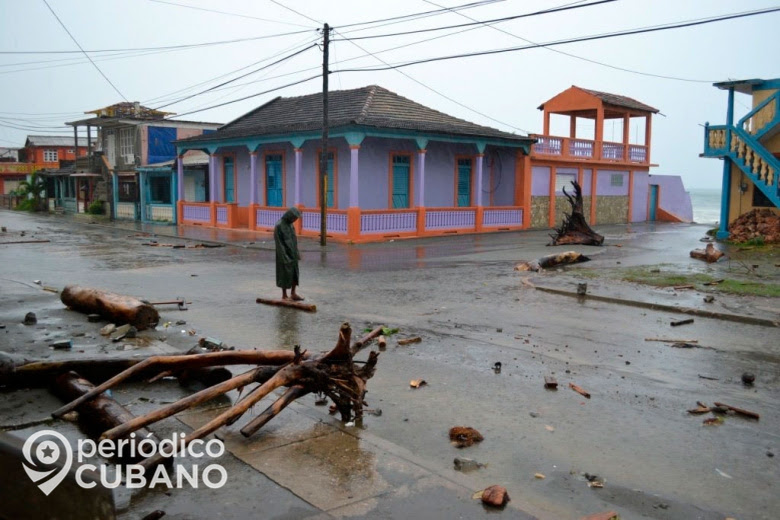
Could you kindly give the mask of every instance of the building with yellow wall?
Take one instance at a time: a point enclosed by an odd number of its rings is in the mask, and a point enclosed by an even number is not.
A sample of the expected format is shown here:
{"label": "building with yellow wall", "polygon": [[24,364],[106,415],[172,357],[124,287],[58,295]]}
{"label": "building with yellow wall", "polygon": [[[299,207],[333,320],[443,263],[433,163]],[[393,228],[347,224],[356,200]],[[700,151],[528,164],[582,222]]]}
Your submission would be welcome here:
{"label": "building with yellow wall", "polygon": [[[729,238],[728,226],[741,215],[757,208],[771,208],[776,214],[780,214],[780,192],[778,188],[778,178],[780,174],[780,77],[771,80],[756,79],[722,82],[713,85],[728,92],[726,125],[705,125],[704,157],[713,157],[723,159],[723,173],[720,227],[717,234],[718,239]],[[752,96],[752,109],[738,121],[734,121],[734,93]]]}

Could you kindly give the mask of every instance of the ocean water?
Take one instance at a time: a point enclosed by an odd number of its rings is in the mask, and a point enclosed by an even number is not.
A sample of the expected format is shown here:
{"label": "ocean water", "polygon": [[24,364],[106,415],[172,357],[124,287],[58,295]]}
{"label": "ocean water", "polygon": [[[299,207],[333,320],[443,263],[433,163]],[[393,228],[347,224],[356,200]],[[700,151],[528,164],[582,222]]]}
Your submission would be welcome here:
{"label": "ocean water", "polygon": [[691,199],[694,221],[697,223],[713,225],[719,222],[720,218],[721,189],[688,189]]}

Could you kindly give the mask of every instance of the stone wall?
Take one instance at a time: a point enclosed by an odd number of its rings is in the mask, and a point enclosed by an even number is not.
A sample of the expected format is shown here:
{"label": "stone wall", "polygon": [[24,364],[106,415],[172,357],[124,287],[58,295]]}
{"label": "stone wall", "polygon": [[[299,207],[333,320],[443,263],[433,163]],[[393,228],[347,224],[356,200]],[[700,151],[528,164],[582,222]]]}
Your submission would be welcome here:
{"label": "stone wall", "polygon": [[615,224],[627,222],[628,206],[628,196],[600,196],[597,199],[596,218],[597,224]]}
{"label": "stone wall", "polygon": [[548,196],[535,196],[531,198],[531,228],[549,228],[549,206],[550,202]]}
{"label": "stone wall", "polygon": [[583,196],[583,211],[586,222],[589,224],[591,223],[590,212],[591,214],[591,197],[589,196]]}

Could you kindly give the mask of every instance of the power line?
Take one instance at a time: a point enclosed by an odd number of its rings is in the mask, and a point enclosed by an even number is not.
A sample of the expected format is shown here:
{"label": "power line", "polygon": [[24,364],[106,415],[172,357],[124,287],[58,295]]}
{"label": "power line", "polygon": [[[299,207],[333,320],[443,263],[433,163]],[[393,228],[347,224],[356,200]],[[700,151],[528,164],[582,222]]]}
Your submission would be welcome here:
{"label": "power line", "polygon": [[647,33],[680,28],[688,27],[770,13],[780,11],[780,7],[764,9],[706,18],[673,24],[665,24],[635,29],[567,39],[539,44],[467,53],[423,59],[382,67],[355,69],[348,69],[333,71],[333,73],[348,72],[359,72],[387,70],[432,62],[463,58],[505,53],[564,44],[598,40],[615,37]]}
{"label": "power line", "polygon": [[274,20],[248,15],[238,13],[234,13],[212,9],[203,8],[184,4],[180,4],[168,1],[160,0],[149,0],[149,1],[162,4],[202,11],[250,19],[293,26],[310,28],[310,27],[299,24]]}
{"label": "power line", "polygon": [[318,25],[322,25],[322,22],[319,21],[312,18],[293,9],[275,0],[269,0],[273,3],[300,16],[305,18],[318,24]]}
{"label": "power line", "polygon": [[[466,109],[490,120],[511,128],[522,131],[528,134],[532,132],[501,121],[476,110],[444,94],[416,79],[398,69],[393,69],[397,72],[432,92]],[[346,40],[351,43],[381,62],[388,65],[385,61],[375,55],[349,39]]]}
{"label": "power line", "polygon": [[293,86],[316,79],[321,78],[321,75],[318,74],[301,80],[277,87],[261,92],[226,102],[200,109],[187,112],[181,114],[177,114],[172,117],[180,117],[194,113],[205,111],[245,100]]}
{"label": "power line", "polygon": [[[449,11],[458,11],[491,4],[505,0],[484,0],[449,8],[444,7],[440,9],[407,15],[393,17],[366,22],[362,22],[343,25],[338,27],[341,29],[363,25],[369,25],[391,21],[403,22],[412,19],[418,19],[445,13]],[[366,28],[349,31],[344,32],[346,33],[360,31],[377,27]]]}
{"label": "power line", "polygon": [[[314,43],[319,42],[319,36],[312,41],[309,37],[289,47],[272,56],[255,61],[247,65],[194,84],[144,101],[144,103],[159,102],[176,94],[188,91],[198,87],[226,77],[259,64],[305,44]],[[247,85],[254,82],[247,82],[242,85]],[[304,69],[304,71],[310,70],[312,69]],[[222,89],[214,89],[218,90]]]}
{"label": "power line", "polygon": [[[626,68],[613,65],[577,55],[558,49],[554,49],[542,46],[546,50],[591,63],[613,69],[645,76],[689,82],[711,83],[714,81],[708,80],[702,80],[676,77],[645,72]],[[487,26],[502,33],[531,44],[541,45],[537,42],[532,41],[503,29],[483,22]],[[471,20],[476,21],[477,20],[463,13],[453,11],[453,13]],[[443,7],[430,0],[422,0],[437,7]]]}
{"label": "power line", "polygon": [[66,32],[74,42],[89,60],[93,65],[104,78],[125,101],[129,101],[110,80],[95,63],[89,55],[89,54],[85,52],[81,46],[57,15],[55,11],[52,9],[47,0],[43,0],[46,5],[53,15],[57,20]]}
{"label": "power line", "polygon": [[523,18],[577,9],[615,2],[616,0],[600,0],[586,4],[569,5],[538,11],[488,20],[481,22],[481,21],[445,26],[394,33],[389,33],[377,35],[361,36],[351,38],[351,40],[358,40],[391,37],[450,29],[459,28],[490,23],[497,23],[515,20]]}
{"label": "power line", "polygon": [[206,42],[150,47],[103,49],[97,49],[82,51],[50,50],[40,51],[0,51],[0,54],[8,55],[27,54],[79,54],[83,52],[92,53],[126,52],[137,51],[163,50],[192,48],[228,44],[281,37],[306,33],[313,31],[313,29],[305,29],[307,30],[292,31],[290,32],[226,40]]}
{"label": "power line", "polygon": [[241,75],[235,78],[226,81],[219,84],[196,93],[191,94],[182,98],[159,106],[155,108],[157,110],[186,100],[210,92],[217,88],[228,84],[268,68],[272,66],[286,61],[317,46],[315,45],[310,45],[302,49],[297,51],[271,63]]}

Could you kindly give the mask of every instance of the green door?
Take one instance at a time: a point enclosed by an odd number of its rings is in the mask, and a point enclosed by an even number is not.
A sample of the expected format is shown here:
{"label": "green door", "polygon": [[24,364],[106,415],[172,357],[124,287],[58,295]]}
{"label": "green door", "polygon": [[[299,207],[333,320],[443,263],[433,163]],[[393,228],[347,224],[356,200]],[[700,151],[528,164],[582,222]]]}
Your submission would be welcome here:
{"label": "green door", "polygon": [[471,205],[471,189],[472,163],[471,159],[458,159],[457,174],[457,207],[467,207]]}
{"label": "green door", "polygon": [[327,155],[327,187],[327,207],[334,207],[334,155],[331,151]]}
{"label": "green door", "polygon": [[234,167],[233,157],[225,157],[224,162],[224,175],[225,197],[225,202],[230,203],[235,202],[235,190]]}
{"label": "green door", "polygon": [[282,156],[279,154],[265,155],[266,177],[266,196],[267,206],[274,207],[280,207],[283,205],[282,166]]}
{"label": "green door", "polygon": [[393,157],[392,186],[392,193],[393,209],[406,208],[410,207],[409,199],[410,183],[410,157],[398,155]]}

